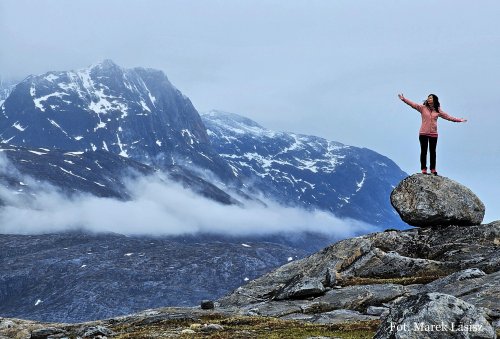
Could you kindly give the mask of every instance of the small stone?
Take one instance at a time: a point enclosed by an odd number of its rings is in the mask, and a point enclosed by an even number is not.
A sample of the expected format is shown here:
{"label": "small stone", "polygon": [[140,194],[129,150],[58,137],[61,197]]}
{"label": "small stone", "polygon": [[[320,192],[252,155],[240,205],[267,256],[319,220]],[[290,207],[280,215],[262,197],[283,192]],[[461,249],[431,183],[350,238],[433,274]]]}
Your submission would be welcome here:
{"label": "small stone", "polygon": [[333,287],[336,286],[337,280],[337,276],[338,272],[334,269],[330,267],[326,269],[326,281],[325,285],[329,287]]}
{"label": "small stone", "polygon": [[383,316],[388,314],[389,312],[389,308],[387,307],[381,307],[373,306],[369,306],[367,309],[366,314],[370,315],[379,316]]}
{"label": "small stone", "polygon": [[325,293],[325,288],[321,282],[317,280],[313,279],[309,279],[298,279],[292,282],[287,286],[274,298],[275,300],[296,299],[305,299],[309,297],[316,297],[321,295]]}
{"label": "small stone", "polygon": [[106,327],[99,325],[98,326],[85,328],[82,332],[83,333],[82,337],[85,338],[94,338],[98,336],[101,336],[101,339],[105,339],[102,336],[110,336],[114,334],[115,333]]}
{"label": "small stone", "polygon": [[215,307],[215,305],[213,301],[211,300],[203,300],[201,303],[201,309],[207,310],[216,308]]}
{"label": "small stone", "polygon": [[4,319],[6,320],[0,320],[0,329],[7,329],[12,328],[16,325],[15,324],[13,321]]}
{"label": "small stone", "polygon": [[198,330],[203,327],[203,325],[198,323],[194,323],[190,325],[190,329],[193,330]]}
{"label": "small stone", "polygon": [[67,334],[67,332],[62,329],[54,327],[47,327],[49,328],[44,328],[32,331],[30,339],[46,339],[47,337],[56,335],[61,334]]}
{"label": "small stone", "polygon": [[181,332],[181,334],[195,334],[196,332],[194,330],[190,329],[183,329]]}
{"label": "small stone", "polygon": [[306,314],[314,314],[326,312],[331,311],[333,308],[330,303],[320,302],[313,302],[307,304],[303,306],[301,306],[302,312]]}
{"label": "small stone", "polygon": [[[58,334],[54,335],[51,335],[46,338],[47,339],[71,339],[65,334]],[[104,339],[107,337],[101,338],[95,337],[97,338],[94,339]]]}
{"label": "small stone", "polygon": [[205,324],[201,329],[201,331],[208,332],[213,332],[220,331],[224,330],[223,326],[222,326],[218,324]]}

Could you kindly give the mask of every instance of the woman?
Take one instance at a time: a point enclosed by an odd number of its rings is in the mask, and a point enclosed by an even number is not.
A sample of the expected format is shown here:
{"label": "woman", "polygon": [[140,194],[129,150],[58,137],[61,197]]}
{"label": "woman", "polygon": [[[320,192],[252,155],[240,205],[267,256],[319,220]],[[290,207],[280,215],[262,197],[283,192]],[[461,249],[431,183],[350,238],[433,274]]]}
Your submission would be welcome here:
{"label": "woman", "polygon": [[466,119],[452,117],[440,109],[440,105],[438,97],[434,94],[430,94],[425,102],[421,105],[413,102],[402,95],[404,94],[398,94],[398,97],[404,102],[421,113],[422,123],[419,133],[419,139],[421,148],[420,159],[422,173],[427,175],[427,167],[426,163],[428,146],[429,146],[430,156],[430,170],[432,174],[437,175],[436,164],[436,149],[438,136],[437,123],[438,117],[440,117],[453,122],[466,122]]}

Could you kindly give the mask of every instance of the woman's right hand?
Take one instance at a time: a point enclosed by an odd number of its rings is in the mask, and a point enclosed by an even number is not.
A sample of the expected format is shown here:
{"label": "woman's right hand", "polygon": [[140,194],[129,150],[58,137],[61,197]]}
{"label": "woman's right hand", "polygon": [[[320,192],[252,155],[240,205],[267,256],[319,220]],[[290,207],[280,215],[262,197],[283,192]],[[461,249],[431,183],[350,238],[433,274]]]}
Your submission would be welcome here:
{"label": "woman's right hand", "polygon": [[404,96],[401,92],[401,94],[398,94],[398,96],[400,100],[404,100]]}

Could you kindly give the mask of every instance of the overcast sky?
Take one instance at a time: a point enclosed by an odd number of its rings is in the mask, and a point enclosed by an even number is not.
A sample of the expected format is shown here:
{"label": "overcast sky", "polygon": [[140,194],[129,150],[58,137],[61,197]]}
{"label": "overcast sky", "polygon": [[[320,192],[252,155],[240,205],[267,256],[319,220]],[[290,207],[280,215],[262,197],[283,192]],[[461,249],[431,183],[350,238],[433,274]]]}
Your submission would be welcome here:
{"label": "overcast sky", "polygon": [[438,94],[443,109],[453,116],[469,118],[469,122],[462,124],[439,120],[438,172],[471,188],[486,205],[486,222],[500,219],[500,204],[498,197],[500,178],[500,113],[500,1],[435,0],[403,1],[268,0],[264,1],[168,0],[149,1],[101,0],[0,0],[0,76],[4,79],[21,79],[30,74],[39,74],[51,70],[80,69],[108,58],[125,67],[149,67],[163,70],[173,84],[189,97],[200,112],[216,109],[242,114],[270,129],[316,135],[351,145],[370,148],[389,157],[408,173],[419,172],[418,130],[420,125],[420,114],[398,100],[398,91],[414,101],[422,101],[430,93]]}

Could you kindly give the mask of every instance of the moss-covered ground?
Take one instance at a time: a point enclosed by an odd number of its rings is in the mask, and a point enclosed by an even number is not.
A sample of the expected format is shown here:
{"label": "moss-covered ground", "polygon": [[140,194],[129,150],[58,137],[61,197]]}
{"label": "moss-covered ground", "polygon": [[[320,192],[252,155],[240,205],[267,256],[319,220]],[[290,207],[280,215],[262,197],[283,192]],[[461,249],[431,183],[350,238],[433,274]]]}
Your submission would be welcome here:
{"label": "moss-covered ground", "polygon": [[[249,317],[240,316],[236,317],[204,317],[197,322],[183,321],[167,321],[150,325],[141,326],[132,324],[112,329],[119,334],[113,338],[122,339],[140,339],[179,338],[238,339],[250,338],[263,339],[276,339],[322,337],[354,339],[372,338],[380,321],[369,321],[341,324],[313,324],[296,321],[279,319],[267,317]],[[214,331],[207,331],[204,324],[214,324],[221,325],[223,329]]]}

